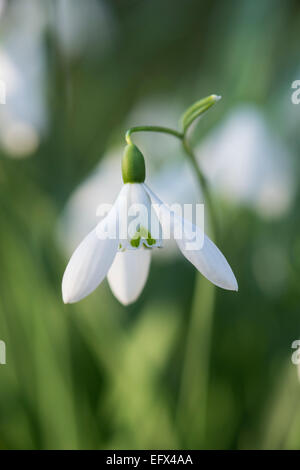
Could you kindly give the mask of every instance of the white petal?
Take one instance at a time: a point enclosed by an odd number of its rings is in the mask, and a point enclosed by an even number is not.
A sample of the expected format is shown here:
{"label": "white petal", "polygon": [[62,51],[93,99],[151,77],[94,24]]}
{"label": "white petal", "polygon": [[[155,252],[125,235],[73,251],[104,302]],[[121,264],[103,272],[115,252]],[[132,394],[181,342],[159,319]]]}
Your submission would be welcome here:
{"label": "white petal", "polygon": [[151,208],[151,200],[147,192],[144,187],[143,184],[139,183],[127,183],[129,189],[128,190],[128,202],[129,206],[133,204],[140,204],[144,205],[149,211]]}
{"label": "white petal", "polygon": [[112,239],[104,236],[100,240],[99,235],[104,231],[106,218],[93,230],[89,233],[74,252],[68,264],[63,277],[62,288],[63,299],[64,303],[73,303],[82,299],[92,292],[104,279],[113,261],[117,251],[118,243],[118,239]]}
{"label": "white petal", "polygon": [[[199,228],[184,219],[184,237],[181,239],[175,239],[182,253],[206,278],[216,285],[224,289],[233,290],[238,290],[238,284],[232,270],[224,256],[214,243],[204,234],[204,242],[202,248],[198,250],[188,250],[186,247],[192,237],[192,234]],[[177,218],[175,218],[174,224],[180,223]],[[187,233],[190,232],[190,237]]]}
{"label": "white petal", "polygon": [[[151,199],[145,189],[143,184],[139,183],[128,183],[123,186],[126,188],[126,192],[118,209],[119,231],[119,241],[122,247],[127,249],[138,248],[145,245],[151,248],[162,245],[161,240],[161,228],[157,216],[152,208]],[[132,243],[134,241],[137,243]]]}
{"label": "white petal", "polygon": [[144,183],[142,184],[149,195],[153,204],[153,207],[157,217],[162,226],[164,237],[169,238],[172,231],[173,227],[174,212],[171,211],[166,204],[164,204],[150,188]]}
{"label": "white petal", "polygon": [[118,252],[110,269],[107,276],[110,287],[115,296],[122,304],[127,305],[135,301],[139,296],[145,285],[148,275],[151,258],[151,249],[142,248],[134,250],[127,250],[123,252]]}
{"label": "white petal", "polygon": [[[157,214],[162,224],[164,219],[171,218],[175,228],[183,224],[184,230],[182,239],[175,239],[182,253],[206,278],[219,287],[230,290],[238,290],[238,285],[232,270],[223,254],[221,252],[211,240],[204,233],[204,242],[202,248],[197,250],[188,250],[187,247],[196,232],[202,230],[190,222],[173,213],[146,185],[144,185],[154,203],[160,206]],[[199,235],[199,239],[201,239],[202,232]]]}

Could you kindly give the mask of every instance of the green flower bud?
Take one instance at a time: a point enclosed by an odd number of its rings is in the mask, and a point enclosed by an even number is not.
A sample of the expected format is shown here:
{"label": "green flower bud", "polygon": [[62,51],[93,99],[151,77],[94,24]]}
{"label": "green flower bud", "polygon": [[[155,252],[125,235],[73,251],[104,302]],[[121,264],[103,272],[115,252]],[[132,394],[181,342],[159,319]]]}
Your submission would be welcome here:
{"label": "green flower bud", "polygon": [[144,158],[142,154],[138,148],[134,144],[130,144],[126,146],[122,160],[122,175],[124,183],[143,183],[145,179],[145,163]]}

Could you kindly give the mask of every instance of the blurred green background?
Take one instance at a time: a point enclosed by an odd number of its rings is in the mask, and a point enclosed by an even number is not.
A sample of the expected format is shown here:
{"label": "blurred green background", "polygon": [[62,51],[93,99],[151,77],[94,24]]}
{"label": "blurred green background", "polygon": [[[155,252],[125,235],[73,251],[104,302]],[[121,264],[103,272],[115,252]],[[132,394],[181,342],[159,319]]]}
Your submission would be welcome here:
{"label": "blurred green background", "polygon": [[[0,339],[6,341],[7,365],[0,365],[0,448],[7,449],[182,449],[300,449],[300,386],[296,366],[291,363],[291,343],[299,337],[300,228],[299,197],[300,106],[291,103],[291,83],[300,77],[299,45],[300,5],[296,0],[227,1],[205,0],[52,0],[0,1],[0,79],[6,82],[6,104],[0,104],[0,205],[1,209],[0,252]],[[71,251],[96,221],[95,210],[112,186],[112,199],[121,183],[119,168],[125,130],[131,125],[151,124],[176,126],[178,118],[188,105],[213,92],[224,97],[197,125],[190,139],[211,187],[220,227],[218,245],[232,266],[240,285],[238,294],[215,288],[174,250],[154,258],[148,282],[138,302],[124,309],[113,296],[105,281],[91,296],[76,305],[63,305],[61,297],[61,278]],[[203,201],[187,181],[194,180],[179,144],[169,136],[137,135],[136,139],[147,157],[149,180],[167,201]]]}

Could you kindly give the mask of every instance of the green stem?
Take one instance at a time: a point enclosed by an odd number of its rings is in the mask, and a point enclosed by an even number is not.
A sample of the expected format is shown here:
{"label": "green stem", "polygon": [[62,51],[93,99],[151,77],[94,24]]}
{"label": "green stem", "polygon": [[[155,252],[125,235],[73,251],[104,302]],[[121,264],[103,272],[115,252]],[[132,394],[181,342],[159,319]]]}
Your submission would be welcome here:
{"label": "green stem", "polygon": [[137,127],[133,127],[128,130],[127,131],[125,137],[127,144],[131,144],[133,143],[131,139],[131,134],[138,132],[155,132],[168,134],[176,137],[181,140],[183,139],[183,134],[177,131],[170,128],[158,126],[135,126]]}
{"label": "green stem", "polygon": [[217,236],[217,222],[213,203],[206,179],[198,165],[195,155],[190,146],[187,140],[185,135],[182,141],[184,149],[194,170],[198,180],[199,185],[201,189],[205,200],[208,206],[208,210],[210,218],[210,228],[213,235],[216,240]]}
{"label": "green stem", "polygon": [[207,448],[207,414],[208,398],[210,375],[210,366],[211,344],[215,299],[215,287],[197,272],[195,279],[192,302],[188,326],[186,335],[185,350],[182,367],[180,380],[175,419],[176,427],[180,430],[185,449],[192,449]]}
{"label": "green stem", "polygon": [[[176,414],[176,421],[185,439],[184,445],[188,448],[205,448],[207,445],[206,437],[207,425],[207,413],[209,382],[210,357],[215,295],[215,287],[198,273],[197,272],[196,276],[191,309],[187,332],[185,354],[182,369],[180,386]],[[195,155],[185,135],[182,141],[185,152],[189,159],[196,175],[205,200],[208,206],[210,218],[210,227],[215,239],[217,235],[217,225],[213,203],[206,179],[197,163]]]}

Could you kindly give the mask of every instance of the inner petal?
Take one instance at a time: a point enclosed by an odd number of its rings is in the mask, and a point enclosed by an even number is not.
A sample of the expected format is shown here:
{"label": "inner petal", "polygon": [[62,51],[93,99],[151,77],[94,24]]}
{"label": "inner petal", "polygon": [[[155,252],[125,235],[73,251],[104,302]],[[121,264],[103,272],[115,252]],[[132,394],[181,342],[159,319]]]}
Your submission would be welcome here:
{"label": "inner petal", "polygon": [[127,192],[128,196],[125,202],[119,209],[119,227],[120,233],[119,242],[119,252],[128,249],[134,250],[143,247],[147,248],[160,247],[162,246],[162,229],[159,221],[152,206],[150,198],[142,185],[136,183],[132,184],[128,183],[129,187]]}

